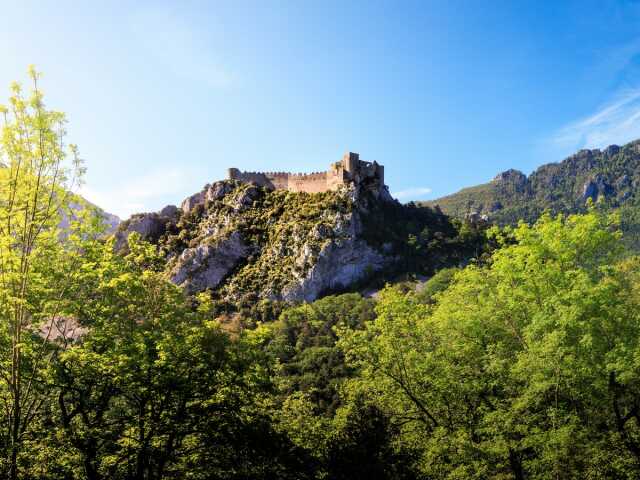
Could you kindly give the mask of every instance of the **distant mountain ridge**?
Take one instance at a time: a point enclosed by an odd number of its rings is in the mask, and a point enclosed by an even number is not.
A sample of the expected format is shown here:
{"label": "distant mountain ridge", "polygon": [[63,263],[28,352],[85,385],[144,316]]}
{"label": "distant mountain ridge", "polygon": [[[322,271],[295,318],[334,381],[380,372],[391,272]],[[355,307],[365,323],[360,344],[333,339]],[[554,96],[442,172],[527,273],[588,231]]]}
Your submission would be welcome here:
{"label": "distant mountain ridge", "polygon": [[444,213],[460,218],[472,215],[480,215],[497,224],[514,224],[521,220],[534,221],[545,211],[571,213],[584,212],[589,199],[607,208],[614,209],[622,208],[635,218],[640,202],[640,139],[622,146],[612,145],[604,149],[581,150],[558,163],[551,163],[541,166],[528,176],[517,170],[511,169],[501,173],[488,183],[463,189],[456,193],[438,199],[420,203],[426,206],[438,206]]}
{"label": "distant mountain ridge", "polygon": [[[115,232],[122,220],[116,215],[110,213],[90,202],[83,197],[77,194],[73,194],[72,200],[69,203],[70,211],[78,211],[87,209],[92,210],[101,218],[102,218],[106,234],[111,234]],[[63,212],[59,227],[64,230],[68,229],[70,225],[70,220],[68,215]]]}

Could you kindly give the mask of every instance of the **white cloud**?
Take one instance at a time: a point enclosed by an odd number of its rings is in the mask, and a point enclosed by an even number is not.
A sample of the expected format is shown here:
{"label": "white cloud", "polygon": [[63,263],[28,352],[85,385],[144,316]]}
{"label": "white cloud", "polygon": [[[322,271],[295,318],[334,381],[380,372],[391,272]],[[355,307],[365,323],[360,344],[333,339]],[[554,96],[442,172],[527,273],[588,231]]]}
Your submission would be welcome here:
{"label": "white cloud", "polygon": [[419,198],[432,192],[432,189],[427,187],[420,187],[418,188],[411,188],[403,190],[396,192],[392,192],[392,196],[398,199],[403,200],[407,199],[408,200],[415,200]]}
{"label": "white cloud", "polygon": [[640,88],[624,90],[615,95],[613,100],[597,109],[593,114],[562,127],[551,139],[552,143],[564,149],[595,148],[601,148],[613,144],[619,144],[640,138]]}
{"label": "white cloud", "polygon": [[210,47],[211,40],[205,32],[200,30],[180,16],[179,9],[159,5],[142,8],[136,11],[128,17],[131,31],[146,51],[176,76],[187,80],[205,84],[212,88],[220,88],[227,87],[234,83],[235,77],[221,61]]}
{"label": "white cloud", "polygon": [[131,178],[125,183],[96,189],[85,184],[78,193],[91,202],[109,213],[117,215],[122,219],[126,219],[132,214],[156,209],[164,203],[175,202],[177,196],[184,192],[188,184],[186,172],[178,169],[162,170],[155,171],[141,177]]}

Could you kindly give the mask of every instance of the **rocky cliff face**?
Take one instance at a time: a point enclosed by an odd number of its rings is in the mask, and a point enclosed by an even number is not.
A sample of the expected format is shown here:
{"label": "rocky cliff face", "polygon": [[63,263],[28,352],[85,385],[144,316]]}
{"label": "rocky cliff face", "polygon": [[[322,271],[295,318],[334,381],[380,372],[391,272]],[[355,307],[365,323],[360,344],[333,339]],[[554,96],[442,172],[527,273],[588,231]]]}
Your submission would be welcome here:
{"label": "rocky cliff face", "polygon": [[394,258],[393,254],[371,246],[363,238],[360,192],[354,187],[346,187],[340,191],[312,194],[275,191],[254,185],[227,180],[213,183],[183,201],[180,209],[167,207],[160,212],[137,215],[124,223],[116,234],[116,248],[125,248],[128,235],[135,230],[145,239],[157,244],[167,255],[167,275],[175,284],[183,286],[190,294],[212,289],[223,298],[235,301],[245,296],[294,302],[315,300],[325,291],[344,288],[386,267]]}
{"label": "rocky cliff face", "polygon": [[247,258],[250,251],[249,245],[245,243],[239,232],[235,231],[225,238],[215,239],[209,239],[209,242],[203,243],[191,248],[187,248],[177,257],[170,272],[170,278],[172,282],[184,287],[190,293],[196,293],[203,290],[216,288],[234,268]]}
{"label": "rocky cliff face", "polygon": [[470,243],[467,236],[459,238],[457,228],[440,211],[402,205],[390,198],[355,185],[346,185],[338,190],[319,193],[294,193],[226,179],[209,185],[182,202],[180,208],[169,206],[159,212],[136,215],[122,224],[116,234],[116,249],[126,249],[127,237],[134,231],[157,246],[165,255],[167,277],[191,294],[209,290],[222,303],[237,305],[254,304],[264,299],[289,302],[313,301],[325,293],[344,289],[371,278],[380,273],[424,272],[445,265],[462,262],[479,247]]}
{"label": "rocky cliff face", "polygon": [[164,208],[159,212],[135,214],[125,221],[121,223],[119,228],[115,231],[115,244],[116,250],[122,250],[126,248],[128,236],[134,232],[139,233],[142,238],[153,243],[157,243],[161,237],[167,232],[167,228],[178,221],[180,213],[177,207],[171,205]]}
{"label": "rocky cliff face", "polygon": [[612,209],[637,205],[640,201],[640,140],[621,146],[612,145],[603,150],[582,150],[560,162],[543,165],[528,176],[516,170],[509,170],[498,175],[489,183],[464,189],[455,194],[425,203],[431,206],[438,205],[446,214],[463,217],[472,214],[487,215],[489,219],[502,224],[514,223],[520,220],[533,221],[544,211],[572,213],[584,211],[589,200]]}

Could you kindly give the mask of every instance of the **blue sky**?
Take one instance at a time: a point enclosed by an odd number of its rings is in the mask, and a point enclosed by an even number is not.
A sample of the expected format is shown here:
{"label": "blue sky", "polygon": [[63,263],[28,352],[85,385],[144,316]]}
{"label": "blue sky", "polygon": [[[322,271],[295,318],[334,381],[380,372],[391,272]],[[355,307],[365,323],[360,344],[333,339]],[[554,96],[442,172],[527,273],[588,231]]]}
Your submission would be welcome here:
{"label": "blue sky", "polygon": [[363,159],[383,162],[391,191],[404,201],[437,197],[486,180],[512,166],[529,173],[541,164],[560,160],[579,148],[604,146],[640,138],[640,5],[632,2],[453,1],[443,2],[308,1],[286,2],[95,2],[0,0],[3,14],[0,37],[0,98],[6,98],[11,80],[24,80],[27,65],[32,63],[45,73],[43,83],[49,107],[68,112],[70,140],[78,144],[89,169],[83,194],[107,210],[124,217],[133,212],[154,210],[179,201],[209,182],[222,178],[230,165],[246,170],[318,171],[340,158],[344,150],[358,151]]}

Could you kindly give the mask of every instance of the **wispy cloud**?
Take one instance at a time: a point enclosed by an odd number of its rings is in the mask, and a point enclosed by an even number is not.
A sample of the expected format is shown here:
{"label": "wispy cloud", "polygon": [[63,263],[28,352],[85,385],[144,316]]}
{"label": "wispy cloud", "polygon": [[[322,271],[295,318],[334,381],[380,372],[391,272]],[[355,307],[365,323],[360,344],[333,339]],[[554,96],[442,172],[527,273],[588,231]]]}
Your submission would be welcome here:
{"label": "wispy cloud", "polygon": [[395,192],[392,192],[392,196],[398,199],[403,200],[416,200],[432,192],[432,189],[427,187],[419,187],[417,188],[411,188]]}
{"label": "wispy cloud", "polygon": [[128,218],[131,214],[150,210],[156,208],[169,198],[173,201],[184,191],[187,185],[187,177],[186,173],[178,169],[151,172],[144,176],[130,179],[125,183],[113,186],[112,188],[106,187],[98,189],[86,185],[81,188],[79,194],[105,211],[118,215],[122,220]]}
{"label": "wispy cloud", "polygon": [[593,114],[562,127],[551,139],[554,144],[564,149],[593,148],[601,148],[611,144],[621,144],[640,137],[640,88],[632,88],[618,92],[611,101],[597,109]]}
{"label": "wispy cloud", "polygon": [[230,86],[236,80],[235,76],[211,47],[211,42],[206,32],[202,31],[182,17],[177,8],[173,9],[167,6],[156,5],[139,9],[129,16],[130,29],[138,41],[155,60],[160,62],[171,72],[178,77],[207,85],[213,88],[221,88]]}

